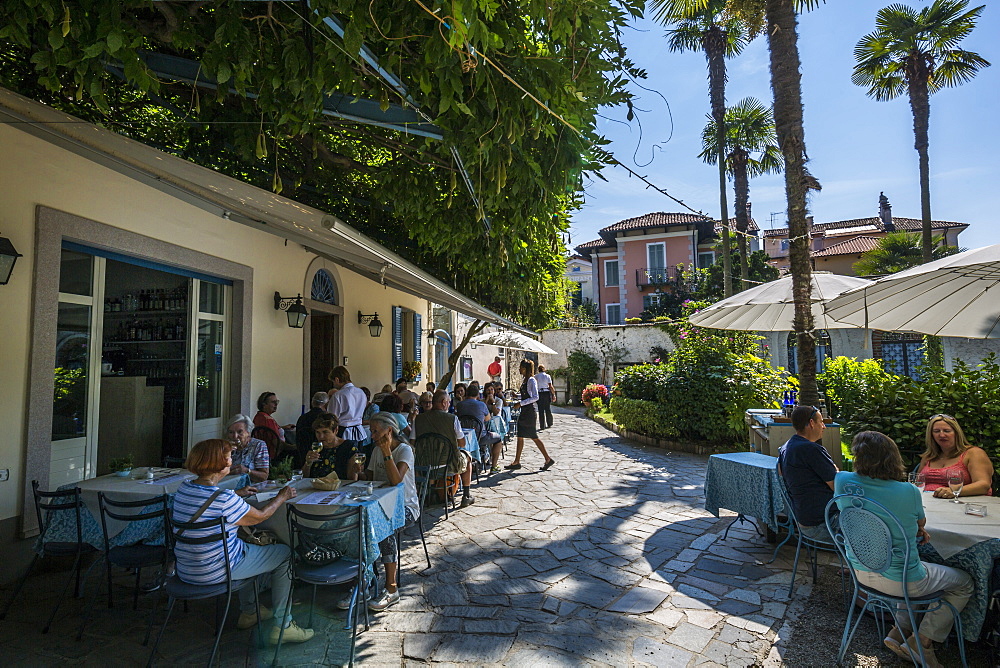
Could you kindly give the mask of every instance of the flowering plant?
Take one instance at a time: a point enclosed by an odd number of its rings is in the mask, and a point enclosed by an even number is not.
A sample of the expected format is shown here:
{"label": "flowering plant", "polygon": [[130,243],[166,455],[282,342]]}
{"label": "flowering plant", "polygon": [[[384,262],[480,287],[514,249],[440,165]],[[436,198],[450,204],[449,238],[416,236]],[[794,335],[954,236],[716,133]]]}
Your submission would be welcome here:
{"label": "flowering plant", "polygon": [[601,398],[605,403],[609,397],[608,387],[600,384],[590,384],[582,391],[582,398],[585,402],[597,397]]}

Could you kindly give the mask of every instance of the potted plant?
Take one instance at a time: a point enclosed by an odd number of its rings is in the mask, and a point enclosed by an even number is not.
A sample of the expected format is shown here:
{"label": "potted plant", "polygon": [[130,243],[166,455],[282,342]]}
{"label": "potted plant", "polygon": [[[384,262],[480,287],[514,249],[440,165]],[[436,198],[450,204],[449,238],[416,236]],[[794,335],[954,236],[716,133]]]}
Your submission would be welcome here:
{"label": "potted plant", "polygon": [[291,458],[286,458],[277,463],[271,463],[269,471],[269,478],[279,485],[285,485],[292,479],[293,461]]}
{"label": "potted plant", "polygon": [[132,455],[129,454],[122,457],[113,459],[109,463],[109,468],[114,475],[120,477],[125,477],[129,476],[134,466]]}
{"label": "potted plant", "polygon": [[409,383],[416,381],[422,371],[422,363],[418,361],[406,361],[402,367],[402,379]]}
{"label": "potted plant", "polygon": [[608,387],[600,384],[592,383],[584,389],[581,396],[584,404],[588,409],[592,407],[592,400],[595,398],[599,398],[602,400],[602,404],[607,402],[609,397]]}

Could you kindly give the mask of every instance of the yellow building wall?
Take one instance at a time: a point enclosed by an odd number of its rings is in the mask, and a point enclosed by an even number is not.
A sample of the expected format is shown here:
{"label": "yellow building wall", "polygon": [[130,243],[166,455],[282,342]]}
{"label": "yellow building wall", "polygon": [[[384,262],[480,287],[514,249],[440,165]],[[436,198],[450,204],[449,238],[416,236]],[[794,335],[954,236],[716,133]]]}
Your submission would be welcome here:
{"label": "yellow building wall", "polygon": [[[8,125],[0,125],[0,235],[9,238],[23,257],[18,259],[10,283],[0,287],[0,310],[3,326],[0,341],[0,377],[6,381],[5,401],[0,402],[0,424],[4,424],[4,438],[0,439],[0,469],[10,469],[10,481],[0,483],[0,521],[19,515],[24,484],[25,434],[31,326],[31,287],[34,268],[35,208],[41,205],[253,267],[251,370],[251,402],[264,390],[276,392],[283,401],[276,418],[282,424],[296,420],[303,397],[303,330],[289,329],[285,314],[273,308],[273,292],[295,295],[307,279],[305,274],[315,256],[299,245],[208,213]],[[341,301],[344,308],[344,351],[357,384],[380,387],[391,380],[391,306],[400,305],[426,315],[427,301],[381,285],[341,268],[335,275],[339,277]],[[381,338],[370,338],[367,327],[356,324],[358,309],[370,314],[376,309],[386,326]],[[252,416],[257,407],[248,404],[241,409]]]}

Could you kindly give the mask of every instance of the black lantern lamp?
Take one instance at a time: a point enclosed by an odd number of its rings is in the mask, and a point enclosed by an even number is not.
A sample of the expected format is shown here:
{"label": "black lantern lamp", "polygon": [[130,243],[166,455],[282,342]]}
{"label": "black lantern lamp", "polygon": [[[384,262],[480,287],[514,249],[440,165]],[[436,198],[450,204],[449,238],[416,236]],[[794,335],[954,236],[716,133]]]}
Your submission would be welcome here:
{"label": "black lantern lamp", "polygon": [[4,285],[8,283],[14,267],[17,258],[22,257],[22,255],[16,251],[11,241],[4,237],[0,237],[0,285]]}
{"label": "black lantern lamp", "polygon": [[286,311],[289,328],[303,328],[308,312],[302,302],[301,293],[294,298],[282,298],[279,292],[275,292],[274,297],[275,309]]}
{"label": "black lantern lamp", "polygon": [[383,328],[383,323],[379,320],[377,312],[371,315],[364,315],[359,309],[358,316],[358,324],[368,324],[371,337],[379,337]]}

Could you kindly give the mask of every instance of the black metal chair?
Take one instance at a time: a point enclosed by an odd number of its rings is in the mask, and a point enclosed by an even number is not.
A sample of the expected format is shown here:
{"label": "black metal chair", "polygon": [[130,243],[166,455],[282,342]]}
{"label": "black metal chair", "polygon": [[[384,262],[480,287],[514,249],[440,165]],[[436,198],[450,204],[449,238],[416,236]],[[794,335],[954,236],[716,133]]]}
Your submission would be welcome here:
{"label": "black metal chair", "polygon": [[[308,627],[312,626],[318,585],[340,585],[355,581],[347,616],[348,628],[352,630],[350,663],[353,667],[356,643],[359,608],[364,608],[365,630],[369,628],[368,608],[361,595],[367,569],[367,554],[361,506],[347,506],[335,513],[319,515],[305,512],[290,503],[287,516],[292,554],[291,574],[293,583],[284,615],[290,611],[294,593],[294,585],[297,580],[313,586]],[[350,536],[352,532],[356,533],[358,548],[356,563],[342,557],[326,565],[311,565],[302,558],[303,545],[331,545],[339,538]],[[283,636],[283,628],[279,635],[272,665],[276,664]]]}
{"label": "black metal chair", "polygon": [[[175,604],[179,600],[185,602],[212,598],[216,599],[216,633],[213,648],[207,664],[210,668],[214,663],[233,594],[247,587],[253,587],[256,604],[258,638],[262,638],[260,626],[260,606],[257,586],[258,577],[236,580],[232,580],[225,516],[215,519],[190,523],[172,521],[173,528],[182,532],[195,532],[214,531],[210,534],[195,537],[182,533],[174,533],[173,538],[175,544],[194,545],[206,545],[221,541],[224,553],[225,581],[220,583],[207,585],[197,585],[184,582],[176,574],[168,577],[161,592],[168,596],[168,605],[164,621],[156,638],[147,663],[147,667],[152,666],[160,640],[168,623]],[[218,611],[218,599],[225,595],[225,605],[222,609],[221,620]],[[153,617],[151,614],[147,634],[147,639],[152,627]]]}
{"label": "black metal chair", "polygon": [[[161,573],[165,574],[170,553],[170,527],[167,509],[168,505],[168,498],[167,494],[131,501],[116,501],[108,498],[102,491],[98,496],[105,549],[104,558],[106,569],[108,609],[113,609],[113,597],[112,566],[135,571],[135,581],[133,591],[133,610],[137,610],[142,569],[146,567],[159,566]],[[108,518],[126,523],[150,520],[162,518],[163,545],[139,544],[112,547],[108,526]],[[77,639],[81,639],[90,616],[93,606],[91,601],[85,609]],[[119,511],[130,508],[151,509],[145,512],[130,515]],[[143,644],[148,643],[148,634]]]}
{"label": "black metal chair", "polygon": [[445,518],[448,519],[447,471],[454,455],[454,448],[452,442],[446,437],[437,433],[425,433],[418,437],[413,446],[415,463],[414,472],[420,506],[417,524],[429,569],[431,564],[424,534],[423,518],[426,498],[432,482],[439,480],[443,481],[446,497],[444,502]]}
{"label": "black metal chair", "polygon": [[[40,533],[38,541],[40,547],[24,575],[18,583],[12,595],[0,616],[0,620],[4,619],[39,559],[43,557],[74,557],[73,568],[64,588],[62,596],[58,599],[42,632],[48,632],[62,601],[69,589],[71,583],[75,583],[74,596],[78,598],[80,594],[81,563],[83,555],[99,552],[97,548],[83,541],[81,511],[83,505],[80,488],[49,492],[39,491],[39,481],[33,480],[31,484]],[[75,514],[76,542],[46,541],[46,535],[51,525],[51,513],[70,510]]]}

